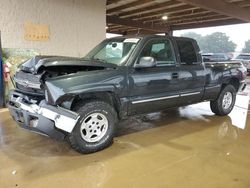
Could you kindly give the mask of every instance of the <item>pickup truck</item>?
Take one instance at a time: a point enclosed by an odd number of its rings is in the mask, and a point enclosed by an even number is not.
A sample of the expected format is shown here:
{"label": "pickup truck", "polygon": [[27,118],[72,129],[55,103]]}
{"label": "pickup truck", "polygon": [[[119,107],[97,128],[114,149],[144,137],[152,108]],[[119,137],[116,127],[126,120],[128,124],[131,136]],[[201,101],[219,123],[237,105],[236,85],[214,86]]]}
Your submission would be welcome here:
{"label": "pickup truck", "polygon": [[202,101],[210,101],[212,112],[220,116],[229,114],[235,105],[236,92],[244,90],[246,86],[245,80],[246,76],[246,69],[240,62],[226,63],[215,63],[203,64],[199,48],[195,40],[189,38],[151,35],[149,36],[123,36],[104,40],[83,58],[78,58],[54,56],[37,56],[28,60],[20,65],[14,77],[16,88],[10,92],[8,107],[13,119],[23,128],[60,140],[68,140],[73,149],[81,153],[92,153],[103,149],[111,145],[119,120],[133,115],[160,111],[169,108],[198,103]]}
{"label": "pickup truck", "polygon": [[230,58],[224,53],[203,53],[202,55],[201,53],[203,60],[203,62],[221,62],[230,61]]}
{"label": "pickup truck", "polygon": [[235,57],[234,60],[239,61],[241,61],[246,68],[247,68],[247,72],[250,73],[250,53],[242,53]]}

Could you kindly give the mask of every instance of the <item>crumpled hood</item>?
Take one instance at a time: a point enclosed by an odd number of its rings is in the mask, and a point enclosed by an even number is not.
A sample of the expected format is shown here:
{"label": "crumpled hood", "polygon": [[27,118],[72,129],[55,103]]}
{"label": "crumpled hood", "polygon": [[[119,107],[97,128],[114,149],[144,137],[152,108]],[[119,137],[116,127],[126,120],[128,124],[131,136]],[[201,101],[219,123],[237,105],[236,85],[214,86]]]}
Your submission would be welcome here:
{"label": "crumpled hood", "polygon": [[85,60],[82,58],[71,57],[55,56],[36,56],[32,58],[21,64],[19,68],[24,71],[27,72],[33,73],[34,74],[38,72],[43,66],[44,68],[54,66],[52,67],[61,66],[84,66],[97,67],[112,68],[116,67],[116,65],[108,63],[101,62],[97,60]]}

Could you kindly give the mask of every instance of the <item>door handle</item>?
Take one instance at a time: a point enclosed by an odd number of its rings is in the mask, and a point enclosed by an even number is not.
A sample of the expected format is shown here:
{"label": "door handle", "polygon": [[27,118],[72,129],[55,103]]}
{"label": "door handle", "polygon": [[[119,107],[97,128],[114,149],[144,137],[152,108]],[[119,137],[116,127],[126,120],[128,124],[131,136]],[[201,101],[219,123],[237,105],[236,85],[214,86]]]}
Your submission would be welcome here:
{"label": "door handle", "polygon": [[173,79],[177,79],[179,76],[179,74],[177,73],[172,73],[172,77]]}

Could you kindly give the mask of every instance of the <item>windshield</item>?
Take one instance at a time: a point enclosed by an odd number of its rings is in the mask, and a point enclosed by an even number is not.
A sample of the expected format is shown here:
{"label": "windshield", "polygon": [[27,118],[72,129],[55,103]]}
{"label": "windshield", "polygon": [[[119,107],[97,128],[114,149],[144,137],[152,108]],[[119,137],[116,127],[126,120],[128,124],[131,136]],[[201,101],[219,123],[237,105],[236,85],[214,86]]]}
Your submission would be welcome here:
{"label": "windshield", "polygon": [[97,46],[84,57],[84,59],[95,60],[104,61],[102,62],[109,63],[119,65],[123,64],[128,58],[138,43],[140,39],[138,38],[112,38],[114,39],[109,39],[104,41]]}
{"label": "windshield", "polygon": [[216,54],[214,55],[202,55],[203,57],[213,59],[226,59],[225,55],[221,54]]}
{"label": "windshield", "polygon": [[244,60],[250,60],[250,55],[240,55],[235,58],[235,59]]}
{"label": "windshield", "polygon": [[230,59],[224,54],[202,54],[203,60],[204,62],[208,62],[221,61],[225,61]]}

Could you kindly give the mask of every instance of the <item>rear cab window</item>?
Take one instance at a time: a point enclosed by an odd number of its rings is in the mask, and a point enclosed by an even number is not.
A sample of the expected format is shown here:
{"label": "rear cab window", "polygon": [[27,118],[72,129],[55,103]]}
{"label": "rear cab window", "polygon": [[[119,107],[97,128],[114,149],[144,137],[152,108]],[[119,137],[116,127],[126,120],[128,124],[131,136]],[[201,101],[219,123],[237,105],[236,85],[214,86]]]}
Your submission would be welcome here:
{"label": "rear cab window", "polygon": [[198,63],[198,59],[197,55],[196,50],[192,41],[193,40],[185,39],[178,39],[176,40],[178,51],[179,51],[180,59],[182,65],[189,65],[196,64]]}

